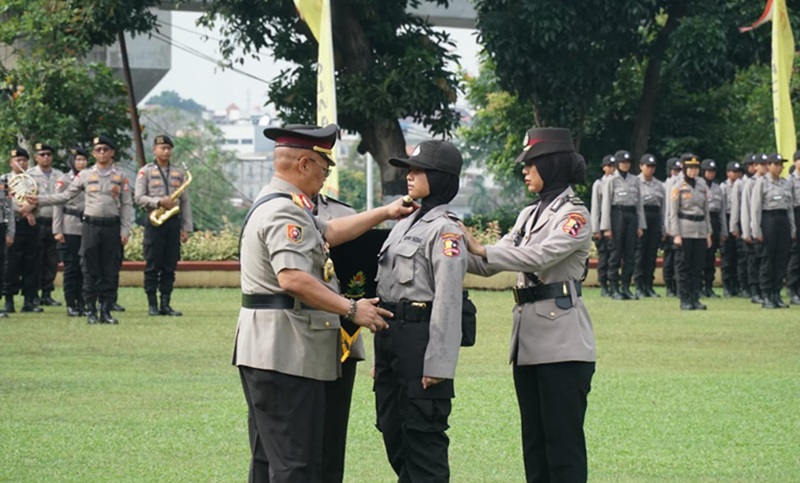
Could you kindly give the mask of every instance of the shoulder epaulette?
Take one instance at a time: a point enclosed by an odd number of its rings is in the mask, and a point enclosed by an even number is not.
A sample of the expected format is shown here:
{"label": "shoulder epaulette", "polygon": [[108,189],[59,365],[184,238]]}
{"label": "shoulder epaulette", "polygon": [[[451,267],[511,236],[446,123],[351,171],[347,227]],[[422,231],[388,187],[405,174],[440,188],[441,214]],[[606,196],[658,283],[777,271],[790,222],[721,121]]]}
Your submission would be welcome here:
{"label": "shoulder epaulette", "polygon": [[338,199],[332,197],[326,196],[321,196],[321,197],[326,203],[328,202],[332,202],[352,209],[352,206]]}
{"label": "shoulder epaulette", "polygon": [[551,210],[555,212],[559,210],[563,205],[569,202],[574,205],[579,206],[585,205],[582,199],[575,195],[570,195],[565,197],[557,199],[551,206]]}
{"label": "shoulder epaulette", "polygon": [[462,221],[455,213],[448,211],[445,214],[450,220],[455,222],[458,223]]}

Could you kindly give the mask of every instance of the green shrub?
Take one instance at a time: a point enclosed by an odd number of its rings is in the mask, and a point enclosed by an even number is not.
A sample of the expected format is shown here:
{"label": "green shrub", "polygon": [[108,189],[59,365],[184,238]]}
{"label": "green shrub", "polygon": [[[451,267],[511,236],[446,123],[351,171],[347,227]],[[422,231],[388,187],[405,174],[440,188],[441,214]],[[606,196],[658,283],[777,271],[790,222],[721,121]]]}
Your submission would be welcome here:
{"label": "green shrub", "polygon": [[[185,261],[217,261],[238,260],[238,252],[239,228],[232,225],[226,220],[223,228],[219,232],[205,231],[191,232],[188,242],[182,245],[181,254],[181,259]],[[140,226],[134,226],[129,242],[125,248],[125,261],[143,261],[143,240],[144,228]]]}

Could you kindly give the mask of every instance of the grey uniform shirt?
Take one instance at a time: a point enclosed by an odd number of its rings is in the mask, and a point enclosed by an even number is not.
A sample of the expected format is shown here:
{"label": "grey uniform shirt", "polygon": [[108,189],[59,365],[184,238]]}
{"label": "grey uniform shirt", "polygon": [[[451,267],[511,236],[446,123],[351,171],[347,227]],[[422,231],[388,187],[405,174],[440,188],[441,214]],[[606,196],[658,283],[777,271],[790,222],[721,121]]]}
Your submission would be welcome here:
{"label": "grey uniform shirt", "polygon": [[[571,201],[575,195],[572,188],[566,188],[541,214],[535,224],[532,224],[534,211],[538,209],[538,204],[527,207],[520,214],[512,231],[493,246],[486,246],[487,258],[470,255],[468,272],[488,276],[501,271],[518,271],[518,286],[524,287],[532,285],[525,272],[535,273],[544,284],[564,282],[574,285],[583,275],[591,244],[591,228],[588,224],[589,213],[585,206]],[[553,298],[514,306],[510,351],[510,361],[523,365],[532,365],[571,361],[595,362],[596,358],[595,340],[591,320],[582,298],[573,292],[573,307],[566,309],[558,307]],[[519,244],[515,244],[516,233],[523,234]]]}
{"label": "grey uniform shirt", "polygon": [[[671,192],[670,202],[671,204],[669,225],[671,235],[686,238],[705,238],[712,233],[710,219],[708,186],[702,178],[695,178],[695,186],[693,187],[684,179],[674,185]],[[699,217],[699,220],[686,219],[681,216]]]}
{"label": "grey uniform shirt", "polygon": [[117,167],[111,167],[106,170],[101,170],[95,165],[80,172],[63,192],[39,197],[39,206],[52,206],[65,203],[83,193],[85,194],[85,202],[84,213],[88,216],[102,218],[120,217],[120,236],[129,236],[134,217],[132,198],[128,178]]}
{"label": "grey uniform shirt", "polygon": [[721,186],[726,202],[725,213],[729,216],[728,225],[728,229],[729,233],[737,232],[741,234],[740,221],[740,216],[739,212],[741,200],[741,190],[742,182],[740,178],[733,182],[728,179]]}
{"label": "grey uniform shirt", "polygon": [[800,208],[800,170],[796,170],[789,178],[792,184],[793,198],[795,208]]}
{"label": "grey uniform shirt", "polygon": [[[341,374],[339,332],[340,326],[339,315],[318,310],[304,309],[298,302],[294,309],[258,309],[240,308],[234,345],[233,364],[324,381],[336,380]],[[323,235],[327,227],[325,222],[319,221],[291,199],[276,198],[259,207],[252,215],[242,234],[241,243],[241,289],[243,294],[285,294],[278,282],[278,273],[285,269],[300,270],[309,274],[335,293],[340,293],[338,280],[334,277],[326,283],[323,278],[323,268],[327,257]],[[257,199],[271,193],[289,193],[307,201],[310,209],[311,203],[298,188],[277,177],[260,191]]]}
{"label": "grey uniform shirt", "polygon": [[[142,167],[137,174],[134,195],[134,202],[146,210],[148,214],[159,206],[160,199],[173,193],[186,181],[185,173],[180,169],[171,165],[161,170],[155,161]],[[193,218],[189,198],[188,187],[180,196],[178,200],[180,211],[176,216],[181,216],[181,231],[189,232],[193,231]]]}
{"label": "grey uniform shirt", "polygon": [[[61,171],[53,168],[46,174],[39,166],[35,166],[26,172],[36,181],[38,189],[38,194],[39,196],[56,194],[56,182],[63,177],[64,173]],[[49,206],[38,207],[36,214],[37,217],[46,218],[53,218],[53,208]]]}
{"label": "grey uniform shirt", "polygon": [[[53,219],[52,230],[54,234],[61,233],[67,235],[82,235],[82,223],[81,216],[77,213],[83,213],[85,206],[85,193],[82,192],[63,205],[55,205],[53,208]],[[73,182],[76,175],[70,171],[62,176],[56,183],[56,193],[62,193]]]}
{"label": "grey uniform shirt", "polygon": [[[15,236],[16,218],[14,212],[14,204],[13,200],[10,196],[8,182],[10,176],[9,174],[0,175],[0,223],[5,222],[7,225],[6,232],[6,236],[12,238]],[[1,244],[6,242],[4,240],[0,240]]]}
{"label": "grey uniform shirt", "polygon": [[463,293],[463,279],[467,269],[467,252],[463,234],[458,224],[448,216],[448,205],[441,205],[431,209],[413,224],[414,214],[398,222],[391,231],[380,252],[377,276],[377,295],[385,302],[396,303],[402,300],[432,302],[429,336],[423,367],[423,376],[454,379],[461,338],[461,324]]}
{"label": "grey uniform shirt", "polygon": [[752,200],[752,194],[753,188],[756,182],[761,176],[757,174],[746,179],[743,185],[740,208],[740,217],[739,221],[742,232],[742,237],[746,239],[752,238],[751,210]]}
{"label": "grey uniform shirt", "polygon": [[611,230],[611,212],[612,206],[617,206],[634,207],[636,211],[639,229],[647,229],[646,222],[644,215],[643,204],[640,179],[636,176],[629,173],[624,179],[619,171],[615,171],[603,184],[602,201],[602,207],[600,225],[602,231]]}
{"label": "grey uniform shirt", "polygon": [[723,191],[719,183],[715,182],[711,182],[710,186],[708,186],[709,192],[709,209],[710,213],[718,212],[720,219],[720,236],[727,237],[728,233],[727,221],[726,219],[725,212],[727,204],[727,200]]}
{"label": "grey uniform shirt", "polygon": [[666,208],[665,197],[666,193],[664,183],[654,177],[649,181],[645,180],[644,176],[640,173],[639,175],[642,192],[642,200],[643,206],[654,206],[658,207],[661,214],[661,219],[662,223],[661,227],[647,227],[651,229],[661,228],[661,236],[666,232]]}
{"label": "grey uniform shirt", "polygon": [[756,182],[753,187],[750,210],[751,212],[751,229],[753,238],[759,238],[763,237],[761,226],[762,216],[762,211],[782,210],[787,212],[789,223],[789,231],[792,238],[796,237],[796,232],[795,219],[793,209],[794,203],[791,182],[784,178],[773,178],[770,173]]}
{"label": "grey uniform shirt", "polygon": [[596,233],[600,232],[600,225],[603,195],[602,197],[603,183],[611,176],[604,174],[603,176],[595,181],[592,186],[591,203],[591,229],[592,233]]}

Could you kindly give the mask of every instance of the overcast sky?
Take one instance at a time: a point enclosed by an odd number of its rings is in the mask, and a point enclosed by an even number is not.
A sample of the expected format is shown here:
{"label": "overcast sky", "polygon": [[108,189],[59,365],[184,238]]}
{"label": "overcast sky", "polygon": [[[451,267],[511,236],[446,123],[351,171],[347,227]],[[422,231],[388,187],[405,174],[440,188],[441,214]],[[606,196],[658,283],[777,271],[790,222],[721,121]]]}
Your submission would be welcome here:
{"label": "overcast sky", "polygon": [[[177,91],[183,98],[190,98],[212,110],[222,110],[233,102],[241,108],[260,106],[266,103],[267,85],[251,78],[229,70],[223,71],[210,62],[172,46],[172,69],[146,97],[152,96],[167,90]],[[220,58],[217,39],[221,36],[220,32],[207,30],[194,24],[200,14],[184,12],[172,12],[172,24],[176,27],[172,29],[171,35],[175,42],[188,45],[216,59]],[[478,69],[477,56],[480,48],[476,41],[475,31],[466,29],[443,29],[451,34],[453,40],[457,45],[457,51],[461,58],[461,66],[472,74],[477,74]],[[263,58],[259,61],[248,59],[239,69],[270,82],[282,69],[272,58]],[[202,33],[210,36],[208,40],[202,39]]]}

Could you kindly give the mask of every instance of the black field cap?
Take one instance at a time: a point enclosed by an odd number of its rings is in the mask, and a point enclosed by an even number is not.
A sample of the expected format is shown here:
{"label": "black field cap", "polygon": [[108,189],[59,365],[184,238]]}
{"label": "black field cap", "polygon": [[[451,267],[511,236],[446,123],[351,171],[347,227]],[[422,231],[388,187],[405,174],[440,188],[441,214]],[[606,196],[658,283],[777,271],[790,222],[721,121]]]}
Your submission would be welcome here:
{"label": "black field cap", "polygon": [[79,155],[88,158],[89,156],[88,152],[83,148],[79,146],[76,146],[71,148],[70,147],[69,151],[72,156],[77,156]]}
{"label": "black field cap", "polygon": [[170,136],[162,134],[163,135],[159,135],[154,138],[154,146],[162,144],[166,144],[174,148],[174,144],[172,139]]}
{"label": "black field cap", "polygon": [[681,170],[682,166],[680,161],[677,157],[672,157],[667,160],[667,168],[671,170]]}
{"label": "black field cap", "polygon": [[740,162],[734,161],[732,161],[728,163],[727,162],[726,171],[743,171],[743,167]]}
{"label": "black field cap", "polygon": [[607,155],[602,158],[601,164],[601,168],[602,167],[610,165],[615,164],[616,160],[613,155]]}
{"label": "black field cap", "polygon": [[27,159],[31,159],[30,158],[28,151],[21,147],[18,146],[16,147],[10,151],[10,157],[23,157]]}
{"label": "black field cap", "polygon": [[703,160],[701,164],[701,169],[705,171],[711,170],[716,171],[717,167],[717,163],[712,159],[708,158],[708,159]]}
{"label": "black field cap", "polygon": [[777,163],[781,164],[786,162],[787,160],[780,155],[779,153],[772,153],[767,156],[767,163]]}
{"label": "black field cap", "polygon": [[752,153],[747,153],[743,156],[741,164],[745,166],[753,163],[754,161],[754,154]]}
{"label": "black field cap", "polygon": [[618,150],[614,155],[614,156],[617,161],[617,163],[624,162],[630,162],[632,158],[630,153],[626,150]]}
{"label": "black field cap", "polygon": [[391,165],[402,168],[407,168],[412,167],[439,171],[459,176],[463,165],[463,159],[458,149],[449,142],[436,140],[431,140],[420,143],[413,152],[410,158],[406,159],[392,158],[388,161]]}
{"label": "black field cap", "polygon": [[115,146],[112,140],[106,136],[102,135],[98,135],[100,136],[95,137],[92,142],[93,147],[103,145],[107,146],[112,149],[115,149]]}
{"label": "black field cap", "polygon": [[656,157],[650,154],[644,154],[640,159],[640,165],[653,166],[657,165],[656,164]]}
{"label": "black field cap", "polygon": [[692,166],[696,166],[700,167],[701,163],[699,159],[696,155],[690,153],[686,153],[681,155],[680,160],[683,166],[683,167]]}
{"label": "black field cap", "polygon": [[49,151],[50,153],[54,153],[55,149],[51,146],[45,143],[35,143],[34,145],[34,149],[36,152]]}
{"label": "black field cap", "polygon": [[275,147],[285,147],[311,150],[317,152],[326,158],[332,166],[336,163],[332,160],[333,149],[338,135],[339,129],[337,125],[330,124],[324,127],[313,125],[287,125],[281,128],[277,127],[266,128],[263,132],[266,137],[275,141]]}
{"label": "black field cap", "polygon": [[544,155],[562,152],[574,152],[574,144],[569,130],[564,128],[532,128],[527,131],[523,141],[523,152],[516,158],[515,163],[521,163]]}
{"label": "black field cap", "polygon": [[764,164],[768,163],[768,155],[765,153],[759,153],[754,155],[754,163],[759,164]]}

